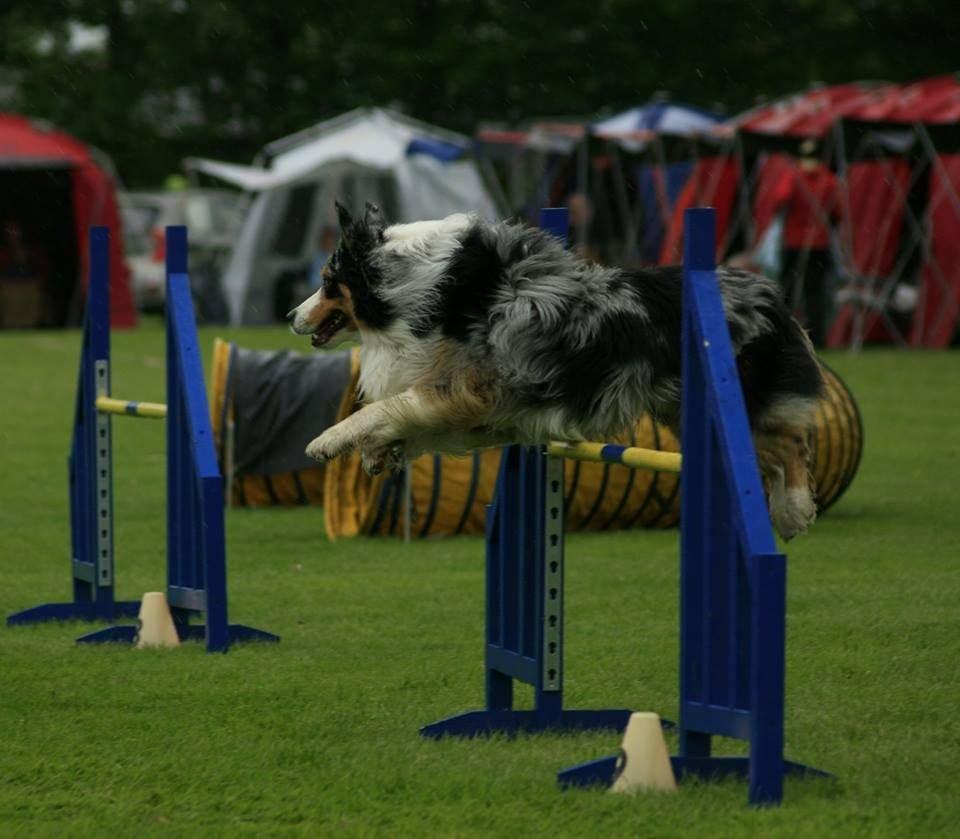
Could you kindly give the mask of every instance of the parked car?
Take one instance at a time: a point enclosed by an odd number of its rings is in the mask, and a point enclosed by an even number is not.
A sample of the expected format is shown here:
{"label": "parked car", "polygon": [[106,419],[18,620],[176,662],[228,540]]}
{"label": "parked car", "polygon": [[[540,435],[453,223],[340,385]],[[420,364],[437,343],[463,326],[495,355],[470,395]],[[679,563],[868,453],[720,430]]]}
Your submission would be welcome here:
{"label": "parked car", "polygon": [[188,228],[190,274],[199,317],[206,320],[219,320],[224,317],[225,309],[219,284],[220,275],[242,225],[246,203],[241,194],[225,190],[191,188],[167,192],[125,192],[120,195],[125,247],[132,274],[132,288],[137,307],[144,311],[161,311],[165,302],[164,241],[164,227],[185,224]]}

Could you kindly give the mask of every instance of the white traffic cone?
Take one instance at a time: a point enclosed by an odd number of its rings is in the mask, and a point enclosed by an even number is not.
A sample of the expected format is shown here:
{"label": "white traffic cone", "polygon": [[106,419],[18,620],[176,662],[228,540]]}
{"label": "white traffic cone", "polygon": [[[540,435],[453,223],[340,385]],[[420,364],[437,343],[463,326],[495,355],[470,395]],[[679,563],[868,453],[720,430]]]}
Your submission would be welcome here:
{"label": "white traffic cone", "polygon": [[135,642],[136,648],[153,647],[178,647],[180,642],[164,592],[148,592],[143,595],[138,618],[138,632]]}
{"label": "white traffic cone", "polygon": [[630,717],[624,735],[611,792],[629,792],[640,790],[676,791],[676,782],[663,734],[659,715],[652,712],[635,712]]}

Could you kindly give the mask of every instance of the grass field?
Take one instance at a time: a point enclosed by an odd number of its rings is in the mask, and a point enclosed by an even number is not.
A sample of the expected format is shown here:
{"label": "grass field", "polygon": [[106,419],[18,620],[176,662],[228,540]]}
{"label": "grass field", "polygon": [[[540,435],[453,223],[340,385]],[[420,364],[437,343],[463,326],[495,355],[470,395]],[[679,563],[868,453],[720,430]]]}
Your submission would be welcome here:
{"label": "grass field", "polygon": [[[279,633],[281,645],[241,645],[226,656],[207,656],[196,643],[171,652],[76,647],[72,639],[86,627],[62,624],[0,630],[0,836],[372,835],[529,836],[913,836],[960,835],[960,789],[954,764],[960,744],[960,516],[956,513],[960,491],[960,355],[883,352],[828,357],[856,394],[865,419],[866,449],[860,472],[847,494],[810,534],[789,545],[787,755],[836,774],[837,782],[788,781],[782,808],[751,811],[742,783],[684,786],[677,795],[612,796],[599,791],[560,793],[553,780],[557,769],[616,751],[618,735],[533,736],[510,740],[428,742],[417,737],[419,725],[482,704],[483,543],[473,537],[413,544],[366,540],[326,543],[318,510],[231,511],[227,522],[231,619]],[[572,707],[624,707],[676,714],[677,554],[675,532],[570,536],[567,554],[567,704]],[[66,456],[80,333],[0,334],[3,393],[0,409],[0,613],[69,597]],[[129,600],[163,586],[164,480],[162,422],[114,422],[118,596]],[[156,323],[114,335],[114,393],[129,398],[163,400],[163,337]],[[207,358],[214,333],[263,348],[302,345],[280,330],[202,331]]]}

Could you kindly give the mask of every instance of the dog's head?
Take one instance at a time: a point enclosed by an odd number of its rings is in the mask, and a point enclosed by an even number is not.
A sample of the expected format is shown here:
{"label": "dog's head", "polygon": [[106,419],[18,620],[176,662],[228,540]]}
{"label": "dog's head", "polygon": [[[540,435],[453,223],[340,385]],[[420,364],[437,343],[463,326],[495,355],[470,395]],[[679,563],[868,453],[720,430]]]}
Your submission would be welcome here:
{"label": "dog's head", "polygon": [[346,208],[337,203],[341,239],[322,271],[322,281],[319,289],[302,303],[286,315],[293,333],[310,336],[313,347],[325,346],[340,332],[365,326],[375,328],[382,326],[387,313],[385,303],[378,297],[379,271],[371,259],[373,252],[383,241],[386,224],[380,208],[367,202],[363,218],[355,220]]}

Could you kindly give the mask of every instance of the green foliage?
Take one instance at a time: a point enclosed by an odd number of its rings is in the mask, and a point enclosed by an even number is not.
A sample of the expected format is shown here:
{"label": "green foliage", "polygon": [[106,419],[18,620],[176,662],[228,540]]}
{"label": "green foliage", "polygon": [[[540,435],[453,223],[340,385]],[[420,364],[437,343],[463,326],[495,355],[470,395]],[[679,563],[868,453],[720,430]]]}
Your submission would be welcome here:
{"label": "green foliage", "polygon": [[[617,797],[598,792],[558,792],[553,779],[559,768],[616,751],[616,735],[537,736],[508,740],[427,742],[417,737],[417,726],[482,703],[483,561],[480,539],[325,542],[319,509],[230,511],[227,524],[231,619],[280,633],[279,646],[246,645],[223,656],[207,656],[197,643],[170,652],[74,646],[83,624],[0,628],[0,826],[10,836],[431,835],[458,836],[934,836],[955,834],[960,815],[953,762],[960,743],[956,706],[960,685],[955,643],[960,631],[956,478],[960,471],[956,354],[882,352],[828,357],[859,399],[867,432],[864,462],[849,492],[807,535],[789,545],[787,755],[837,774],[837,783],[788,781],[783,807],[760,812],[746,808],[744,784],[684,785],[677,796]],[[567,549],[567,697],[570,707],[630,707],[676,714],[677,568],[675,531],[572,535]],[[0,420],[0,615],[43,601],[69,598],[68,521],[65,462],[80,334],[72,332],[0,333],[5,394]],[[163,587],[164,494],[163,423],[118,419],[114,422],[118,592],[126,600]],[[113,389],[123,397],[163,399],[163,332],[150,322],[140,329],[114,332]],[[303,347],[303,342],[280,328],[223,333],[247,347]],[[201,331],[207,359],[214,330]]]}
{"label": "green foliage", "polygon": [[[368,0],[362,3],[304,3],[299,0],[223,0],[193,3],[177,0],[10,0],[0,7],[0,68],[16,71],[21,81],[15,107],[27,114],[49,119],[113,155],[123,178],[132,185],[157,184],[189,155],[214,155],[243,162],[268,141],[356,106],[394,104],[421,118],[470,133],[480,121],[515,121],[535,116],[588,114],[634,105],[662,89],[681,100],[707,107],[722,102],[731,113],[751,105],[758,95],[780,96],[817,81],[838,82],[861,78],[905,80],[956,69],[958,17],[954,0],[879,3],[874,0],[805,0],[789,4],[765,0],[686,0],[641,4],[619,0],[597,0],[593,4],[563,0],[545,4],[499,0]],[[103,53],[71,53],[68,49],[68,21],[108,27],[108,47]],[[36,50],[41,34],[53,40],[46,54]]]}

